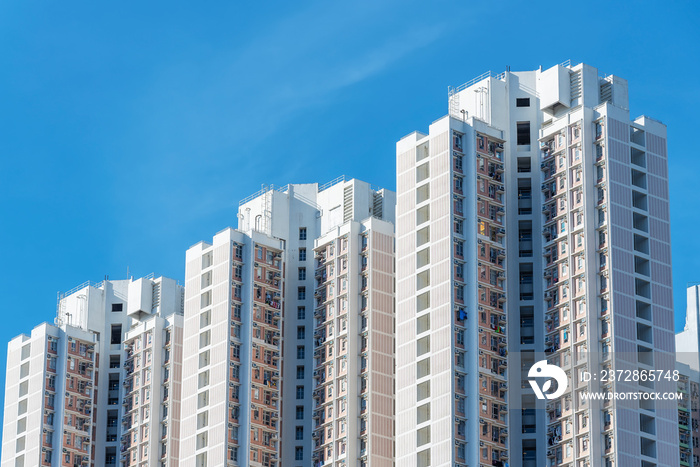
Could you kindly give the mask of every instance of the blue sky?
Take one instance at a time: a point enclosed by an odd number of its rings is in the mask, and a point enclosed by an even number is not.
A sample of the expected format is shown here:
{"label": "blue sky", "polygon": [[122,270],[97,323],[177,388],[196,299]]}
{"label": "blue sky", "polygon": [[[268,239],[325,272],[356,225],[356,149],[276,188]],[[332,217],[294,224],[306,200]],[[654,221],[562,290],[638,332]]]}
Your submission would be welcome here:
{"label": "blue sky", "polygon": [[187,247],[236,222],[237,201],[267,184],[324,182],[343,174],[395,189],[395,140],[447,113],[446,86],[460,84],[486,71],[522,70],[548,67],[568,59],[585,62],[629,80],[631,114],[646,114],[668,124],[675,298],[677,311],[685,309],[685,283],[700,280],[700,250],[695,239],[700,225],[700,195],[696,190],[700,162],[692,138],[698,126],[700,55],[699,8],[697,2],[508,2],[470,1],[240,2],[53,3],[30,1],[0,2],[0,241],[0,293],[5,320],[0,330],[0,383],[4,388],[5,341],[55,317],[56,294],[87,280],[125,279],[128,266],[135,277],[154,272],[182,280]]}

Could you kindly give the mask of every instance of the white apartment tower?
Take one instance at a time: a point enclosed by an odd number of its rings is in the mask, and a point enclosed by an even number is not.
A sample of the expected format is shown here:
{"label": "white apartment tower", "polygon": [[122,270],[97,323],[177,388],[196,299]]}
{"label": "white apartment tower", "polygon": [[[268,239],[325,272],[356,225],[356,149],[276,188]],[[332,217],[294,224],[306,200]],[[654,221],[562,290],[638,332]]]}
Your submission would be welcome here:
{"label": "white apartment tower", "polygon": [[[544,70],[483,75],[449,92],[449,114],[430,125],[428,134],[414,132],[397,142],[397,461],[406,465],[448,465],[612,467],[678,465],[677,406],[647,401],[582,401],[581,392],[675,391],[676,382],[582,382],[584,372],[600,375],[603,370],[674,370],[674,353],[666,135],[666,126],[645,116],[630,121],[627,82],[584,64],[567,63]],[[570,381],[565,395],[555,400],[538,401],[526,379],[531,365],[545,358],[565,370]]]}
{"label": "white apartment tower", "polygon": [[283,288],[285,276],[282,242],[254,232],[249,235],[229,228],[214,236],[212,244],[201,242],[188,249],[186,259],[186,277],[184,353],[182,440],[181,461],[184,465],[209,466],[232,465],[279,466],[279,430],[280,422],[282,329],[281,323],[284,306]]}
{"label": "white apartment tower", "polygon": [[678,426],[680,457],[680,465],[686,467],[700,466],[700,364],[699,360],[700,340],[700,284],[696,283],[687,287],[687,297],[686,320],[684,330],[675,335],[677,360],[676,367],[679,371],[680,379],[678,386],[678,392],[683,395],[683,399],[678,402]]}
{"label": "white apartment tower", "polygon": [[21,335],[9,342],[2,451],[2,466],[175,466],[178,458],[179,408],[169,395],[179,397],[179,387],[167,375],[171,372],[179,378],[180,345],[182,338],[183,290],[173,279],[148,277],[136,280],[106,280],[97,284],[85,283],[59,296],[55,326],[45,323],[33,329],[30,336]]}
{"label": "white apartment tower", "polygon": [[217,465],[273,466],[316,466],[393,465],[393,247],[395,194],[343,176],[324,185],[302,184],[266,188],[240,202],[238,230],[226,229],[215,236],[212,243],[200,243],[188,249],[186,271],[185,332],[182,462],[200,467]]}

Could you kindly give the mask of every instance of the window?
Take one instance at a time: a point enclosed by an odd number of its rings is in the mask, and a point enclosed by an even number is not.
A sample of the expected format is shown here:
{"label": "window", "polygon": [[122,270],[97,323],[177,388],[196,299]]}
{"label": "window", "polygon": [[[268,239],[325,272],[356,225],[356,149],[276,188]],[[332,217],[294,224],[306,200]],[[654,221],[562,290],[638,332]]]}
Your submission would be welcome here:
{"label": "window", "polygon": [[111,309],[112,312],[119,312],[123,311],[123,304],[121,303],[113,303]]}
{"label": "window", "polygon": [[524,157],[519,157],[517,160],[517,171],[520,173],[524,173],[531,172],[531,162],[530,158]]}
{"label": "window", "polygon": [[304,406],[296,406],[296,419],[299,420],[303,420],[304,416]]}
{"label": "window", "polygon": [[298,268],[298,280],[303,281],[301,280],[306,280],[306,268],[302,267],[300,268]]}
{"label": "window", "polygon": [[299,366],[297,366],[296,373],[297,379],[300,380],[304,379],[304,373],[305,373],[303,364]]}
{"label": "window", "polygon": [[113,344],[121,344],[122,340],[121,332],[122,328],[121,329],[121,324],[115,324],[111,326],[111,339],[110,343]]}
{"label": "window", "polygon": [[200,315],[200,328],[208,327],[211,323],[211,312],[212,311],[208,310],[203,312]]}
{"label": "window", "polygon": [[297,319],[300,320],[304,320],[305,318],[305,307],[302,306],[297,308]]}
{"label": "window", "polygon": [[296,429],[296,440],[303,440],[303,433],[304,431],[302,426],[297,426]]}
{"label": "window", "polygon": [[517,122],[517,145],[531,145],[530,136],[530,122]]}
{"label": "window", "polygon": [[458,256],[463,256],[464,250],[464,243],[460,241],[461,242],[456,242],[455,247],[455,254]]}
{"label": "window", "polygon": [[305,339],[305,326],[297,326],[297,339]]}
{"label": "window", "polygon": [[200,349],[209,345],[210,343],[210,334],[211,334],[210,330],[208,330],[199,334],[199,347]]}
{"label": "window", "polygon": [[297,346],[297,359],[304,359],[305,357],[305,346],[301,345],[299,346]]}
{"label": "window", "polygon": [[295,460],[303,460],[303,447],[297,446],[299,447],[295,447]]}
{"label": "window", "polygon": [[306,296],[305,289],[305,287],[298,287],[298,300],[305,300]]}
{"label": "window", "polygon": [[304,386],[297,386],[296,389],[296,399],[301,400],[305,399],[304,398]]}
{"label": "window", "polygon": [[528,98],[516,98],[516,107],[529,107],[530,105],[530,99]]}
{"label": "window", "polygon": [[300,228],[299,229],[299,240],[306,240],[307,238],[307,229],[304,227]]}
{"label": "window", "polygon": [[307,256],[306,253],[306,248],[300,248],[299,251],[299,261],[306,261]]}

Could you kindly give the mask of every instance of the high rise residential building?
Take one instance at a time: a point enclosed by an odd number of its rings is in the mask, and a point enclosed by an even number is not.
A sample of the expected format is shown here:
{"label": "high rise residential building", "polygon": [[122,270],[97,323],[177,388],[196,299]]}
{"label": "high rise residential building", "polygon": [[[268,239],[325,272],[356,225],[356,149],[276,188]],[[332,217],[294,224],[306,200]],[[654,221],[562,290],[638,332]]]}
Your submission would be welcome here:
{"label": "high rise residential building", "polygon": [[686,295],[686,322],[683,330],[675,336],[677,359],[680,363],[687,365],[691,370],[700,371],[700,336],[699,332],[700,316],[700,284],[692,284],[687,288]]}
{"label": "high rise residential building", "polygon": [[281,413],[281,390],[282,316],[284,305],[285,264],[281,241],[253,232],[249,235],[229,228],[215,235],[212,244],[201,242],[188,249],[186,257],[186,283],[184,337],[181,462],[185,465],[207,466],[232,464],[278,466],[280,447],[279,432]]}
{"label": "high rise residential building", "polygon": [[[581,393],[608,392],[675,392],[676,381],[600,381],[604,371],[674,370],[674,353],[666,135],[665,125],[646,116],[630,120],[627,82],[587,65],[566,63],[544,70],[483,75],[449,92],[448,115],[430,124],[428,133],[414,132],[397,142],[397,463],[409,466],[448,465],[612,467],[678,465],[677,406],[655,400],[583,400]],[[526,378],[534,363],[545,359],[565,370],[569,382],[563,396],[550,400],[538,400]],[[588,382],[585,374],[597,375]]]}
{"label": "high rise residential building", "polygon": [[700,375],[697,371],[693,370],[687,365],[679,362],[676,367],[679,373],[679,378],[677,391],[683,397],[678,402],[678,426],[679,448],[679,465],[686,467],[692,467],[700,465],[700,438],[698,434],[698,430],[700,426],[700,415],[698,407],[700,404]]}
{"label": "high rise residential building", "polygon": [[188,465],[315,466],[393,465],[394,449],[393,367],[394,193],[342,177],[324,185],[300,184],[265,188],[240,202],[237,230],[226,229],[215,235],[211,243],[199,242],[187,251],[184,349],[182,462]]}
{"label": "high rise residential building", "polygon": [[175,402],[179,395],[178,379],[180,371],[182,332],[183,290],[173,279],[147,277],[136,280],[106,280],[97,284],[87,282],[59,296],[55,325],[44,323],[33,329],[30,336],[21,335],[9,342],[3,430],[2,466],[106,466],[178,466],[179,403]]}
{"label": "high rise residential building", "polygon": [[683,331],[676,335],[676,349],[677,361],[676,368],[679,372],[678,393],[684,397],[678,401],[678,425],[680,456],[680,465],[687,467],[700,466],[700,378],[699,351],[700,337],[698,325],[700,321],[700,284],[695,284],[687,287],[687,298],[686,323]]}

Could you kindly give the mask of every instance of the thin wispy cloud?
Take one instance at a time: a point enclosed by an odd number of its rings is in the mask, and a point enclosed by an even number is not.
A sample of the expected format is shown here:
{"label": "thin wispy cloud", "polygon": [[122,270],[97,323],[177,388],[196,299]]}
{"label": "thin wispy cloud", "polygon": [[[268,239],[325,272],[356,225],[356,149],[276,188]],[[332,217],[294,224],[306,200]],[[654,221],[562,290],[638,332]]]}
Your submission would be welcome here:
{"label": "thin wispy cloud", "polygon": [[282,98],[293,104],[287,110],[291,112],[303,107],[309,102],[316,103],[335,91],[357,84],[378,74],[420,49],[437,41],[445,31],[444,27],[437,25],[405,33],[400,36],[388,38],[375,47],[361,51],[355,57],[346,57],[335,66],[322,70],[311,83],[306,76],[298,76],[299,82],[295,88],[277,96],[273,94],[272,99],[276,100]]}
{"label": "thin wispy cloud", "polygon": [[[197,63],[179,63],[162,70],[154,79],[145,98],[153,113],[144,116],[155,130],[149,133],[160,141],[173,137],[171,121],[180,127],[186,127],[205,149],[213,150],[235,144],[241,149],[252,149],[259,141],[247,137],[260,131],[272,132],[304,110],[333,105],[332,93],[369,79],[441,38],[447,29],[444,24],[430,24],[410,28],[390,27],[383,20],[395,5],[391,3],[373,6],[374,14],[368,16],[367,11],[330,2],[321,4],[284,18],[271,20],[252,37],[240,39]],[[212,138],[202,138],[198,131],[212,133]],[[183,94],[182,86],[189,81],[193,84]],[[176,138],[185,138],[188,134],[179,134]],[[171,97],[178,92],[177,100]]]}

